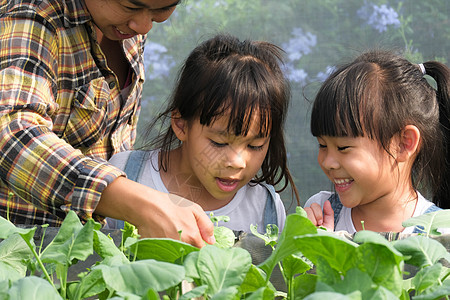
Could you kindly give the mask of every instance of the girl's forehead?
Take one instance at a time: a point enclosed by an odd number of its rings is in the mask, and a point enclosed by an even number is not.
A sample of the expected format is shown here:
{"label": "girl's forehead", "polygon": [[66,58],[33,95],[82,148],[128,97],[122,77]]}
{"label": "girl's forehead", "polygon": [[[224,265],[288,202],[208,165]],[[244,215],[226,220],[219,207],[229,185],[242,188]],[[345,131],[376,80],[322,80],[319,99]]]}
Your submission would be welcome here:
{"label": "girl's forehead", "polygon": [[[220,116],[215,118],[207,128],[211,131],[224,136],[235,135],[235,125],[232,121],[230,124],[230,122],[234,116],[230,113]],[[254,113],[252,114],[247,114],[240,125],[240,126],[248,128],[246,136],[253,136],[255,137],[266,136],[269,134],[266,132],[262,132],[261,119],[261,115],[258,113]]]}

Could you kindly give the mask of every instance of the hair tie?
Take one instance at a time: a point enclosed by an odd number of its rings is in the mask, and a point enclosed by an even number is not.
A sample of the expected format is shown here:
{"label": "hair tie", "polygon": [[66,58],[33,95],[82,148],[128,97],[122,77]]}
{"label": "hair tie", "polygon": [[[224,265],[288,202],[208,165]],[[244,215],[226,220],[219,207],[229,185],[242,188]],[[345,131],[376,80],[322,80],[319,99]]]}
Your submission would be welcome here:
{"label": "hair tie", "polygon": [[423,64],[421,63],[419,64],[418,65],[423,75],[427,74],[426,73],[426,70]]}

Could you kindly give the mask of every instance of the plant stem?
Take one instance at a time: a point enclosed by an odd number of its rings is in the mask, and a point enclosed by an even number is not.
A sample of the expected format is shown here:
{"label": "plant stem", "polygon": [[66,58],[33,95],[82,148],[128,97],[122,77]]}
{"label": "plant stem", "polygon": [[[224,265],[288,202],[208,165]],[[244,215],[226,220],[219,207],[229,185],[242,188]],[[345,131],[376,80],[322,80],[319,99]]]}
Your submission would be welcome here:
{"label": "plant stem", "polygon": [[10,191],[8,195],[7,206],[7,220],[10,221],[10,216],[9,212],[10,208],[10,203],[12,199],[12,198],[14,195],[15,194],[11,192]]}
{"label": "plant stem", "polygon": [[41,260],[35,249],[31,244],[30,242],[25,239],[24,239],[26,243],[29,247],[36,259],[45,277],[50,284],[51,284],[58,294],[60,293],[54,284]]}
{"label": "plant stem", "polygon": [[43,228],[43,232],[40,245],[39,248],[39,257],[42,251],[44,240],[46,232],[46,230],[48,226],[44,225],[42,225],[41,228]]}
{"label": "plant stem", "polygon": [[67,280],[68,266],[62,264],[58,264],[56,267],[57,278],[58,277],[60,281],[60,284],[61,290],[60,295],[64,298],[62,299],[66,299],[67,284]]}

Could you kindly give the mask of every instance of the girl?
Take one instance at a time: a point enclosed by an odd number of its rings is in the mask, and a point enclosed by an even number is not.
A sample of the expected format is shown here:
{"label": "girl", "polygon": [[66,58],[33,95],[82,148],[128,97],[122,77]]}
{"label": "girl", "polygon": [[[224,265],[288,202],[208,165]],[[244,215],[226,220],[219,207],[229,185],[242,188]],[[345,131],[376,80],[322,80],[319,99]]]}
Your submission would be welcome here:
{"label": "girl", "polygon": [[[260,232],[265,232],[266,224],[275,223],[282,230],[285,219],[285,210],[278,194],[274,192],[273,186],[279,184],[281,192],[290,183],[298,201],[298,194],[288,169],[283,130],[290,92],[288,84],[280,68],[281,50],[273,44],[257,41],[240,41],[233,36],[218,35],[198,46],[187,59],[180,73],[176,88],[167,109],[151,124],[150,129],[157,124],[167,124],[166,130],[155,139],[151,139],[144,149],[158,149],[154,150],[123,152],[113,156],[110,162],[120,168],[137,181],[158,190],[181,196],[198,204],[209,214],[229,216],[230,221],[223,224],[233,230],[249,232],[251,223],[257,225]],[[134,165],[143,165],[138,172]]]}
{"label": "girl", "polygon": [[[412,233],[414,227],[402,228],[402,221],[440,208],[419,194],[418,187],[423,188],[433,196],[433,200],[438,206],[449,207],[448,195],[450,195],[449,180],[449,101],[450,75],[449,68],[439,62],[431,61],[417,66],[388,51],[370,51],[359,56],[356,60],[339,68],[324,82],[315,99],[311,117],[311,132],[317,138],[319,145],[318,161],[322,169],[334,185],[336,193],[321,192],[311,197],[305,205],[309,218],[317,225],[336,230],[343,230],[353,233],[363,229],[381,232],[397,232]],[[437,91],[428,83],[423,74],[431,76],[437,83]]]}

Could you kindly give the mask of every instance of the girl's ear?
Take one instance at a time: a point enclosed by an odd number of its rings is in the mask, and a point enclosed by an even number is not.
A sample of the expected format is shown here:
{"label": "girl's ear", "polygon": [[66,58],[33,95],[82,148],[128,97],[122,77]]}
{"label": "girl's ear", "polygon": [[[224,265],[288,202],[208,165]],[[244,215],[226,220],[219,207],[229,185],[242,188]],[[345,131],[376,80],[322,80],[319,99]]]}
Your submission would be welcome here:
{"label": "girl's ear", "polygon": [[413,125],[408,125],[402,130],[399,142],[400,142],[399,147],[399,151],[397,154],[397,161],[405,161],[410,158],[415,156],[417,151],[420,146],[420,137],[421,137],[419,129]]}
{"label": "girl's ear", "polygon": [[180,141],[184,141],[186,137],[187,125],[187,121],[182,118],[180,112],[177,110],[173,110],[171,116],[171,125],[172,129],[177,137]]}

